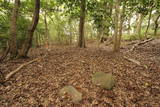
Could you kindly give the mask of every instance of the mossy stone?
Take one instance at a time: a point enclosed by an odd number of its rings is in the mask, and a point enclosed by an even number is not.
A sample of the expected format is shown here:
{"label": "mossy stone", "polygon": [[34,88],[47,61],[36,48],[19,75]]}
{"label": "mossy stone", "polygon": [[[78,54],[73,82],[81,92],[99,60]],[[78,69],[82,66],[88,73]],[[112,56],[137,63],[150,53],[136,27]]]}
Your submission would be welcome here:
{"label": "mossy stone", "polygon": [[96,85],[97,85],[105,89],[109,89],[108,90],[112,89],[115,84],[115,81],[113,75],[110,73],[106,74],[108,73],[100,72],[96,72],[92,77],[92,82]]}
{"label": "mossy stone", "polygon": [[78,91],[72,86],[66,86],[62,88],[59,93],[60,96],[65,96],[63,95],[68,94],[71,98],[73,103],[79,103],[82,99],[82,93],[81,93]]}

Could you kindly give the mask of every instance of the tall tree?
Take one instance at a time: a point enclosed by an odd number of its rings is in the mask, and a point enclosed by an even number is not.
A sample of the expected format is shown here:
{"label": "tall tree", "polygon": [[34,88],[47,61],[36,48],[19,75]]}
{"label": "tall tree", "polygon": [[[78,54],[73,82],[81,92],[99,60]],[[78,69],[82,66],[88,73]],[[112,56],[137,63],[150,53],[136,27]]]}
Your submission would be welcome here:
{"label": "tall tree", "polygon": [[121,42],[122,30],[124,20],[125,10],[126,2],[125,1],[121,3],[124,4],[122,6],[122,10],[120,7],[121,1],[119,0],[115,0],[115,10],[114,23],[115,27],[114,31],[113,42],[114,43],[113,50],[114,52],[118,52],[120,49]]}
{"label": "tall tree", "polygon": [[16,38],[17,34],[17,20],[19,11],[20,1],[21,0],[15,0],[14,7],[13,9],[11,21],[10,34],[11,38],[10,36],[10,41],[9,45],[10,49],[10,59],[14,59],[17,55],[18,51],[17,50],[17,36]]}
{"label": "tall tree", "polygon": [[140,12],[139,17],[136,30],[137,32],[138,37],[139,35],[139,39],[143,38],[141,36],[141,30],[142,24],[144,17],[145,16],[141,13]]}
{"label": "tall tree", "polygon": [[80,5],[81,9],[80,16],[79,29],[79,37],[78,46],[82,48],[86,47],[85,46],[85,43],[84,30],[85,19],[86,9],[86,0],[81,0],[81,4]]}
{"label": "tall tree", "polygon": [[10,25],[10,37],[9,44],[8,48],[7,48],[5,53],[4,54],[1,58],[1,60],[5,59],[5,58],[9,53],[10,55],[10,59],[12,59],[16,58],[18,52],[17,47],[17,21],[19,10],[20,4],[20,0],[15,0],[14,2],[14,6],[13,6],[11,18]]}
{"label": "tall tree", "polygon": [[20,49],[19,57],[25,58],[25,56],[26,58],[29,51],[29,49],[30,49],[32,45],[32,41],[34,33],[35,30],[39,20],[40,5],[40,0],[35,0],[34,6],[34,10],[33,15],[32,22],[30,26],[28,28],[26,36],[26,39],[23,45],[21,51]]}

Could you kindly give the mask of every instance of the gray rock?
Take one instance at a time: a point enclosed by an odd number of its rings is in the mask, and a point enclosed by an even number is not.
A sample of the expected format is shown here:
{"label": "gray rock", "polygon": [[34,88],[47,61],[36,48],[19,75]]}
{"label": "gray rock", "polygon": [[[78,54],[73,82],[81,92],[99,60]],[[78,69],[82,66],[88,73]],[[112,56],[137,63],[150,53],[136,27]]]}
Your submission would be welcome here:
{"label": "gray rock", "polygon": [[59,92],[59,94],[61,97],[65,95],[66,94],[70,96],[72,100],[73,103],[79,103],[82,99],[82,93],[81,93],[78,91],[72,86],[66,86],[62,88]]}
{"label": "gray rock", "polygon": [[106,74],[108,73],[100,72],[96,72],[92,77],[92,82],[96,85],[97,85],[105,89],[109,89],[108,90],[112,89],[115,84],[115,81],[113,75],[110,73]]}

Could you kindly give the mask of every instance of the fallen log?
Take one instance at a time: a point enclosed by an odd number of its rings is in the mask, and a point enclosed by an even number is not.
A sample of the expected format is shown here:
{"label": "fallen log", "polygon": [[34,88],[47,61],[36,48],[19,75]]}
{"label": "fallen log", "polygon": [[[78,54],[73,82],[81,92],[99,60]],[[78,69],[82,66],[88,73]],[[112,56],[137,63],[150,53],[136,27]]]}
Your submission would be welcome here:
{"label": "fallen log", "polygon": [[16,69],[12,71],[8,74],[6,75],[5,80],[6,81],[7,81],[14,75],[21,69],[25,66],[29,65],[30,64],[39,60],[41,58],[37,58],[35,59],[34,59],[21,65]]}
{"label": "fallen log", "polygon": [[130,50],[130,52],[134,51],[135,48],[140,45],[144,44],[153,40],[154,40],[154,38],[150,38],[150,39],[145,40],[137,43],[134,45],[133,46]]}
{"label": "fallen log", "polygon": [[130,58],[129,58],[125,56],[123,58],[139,66],[143,67],[147,69],[148,68],[147,65],[142,65],[140,61]]}

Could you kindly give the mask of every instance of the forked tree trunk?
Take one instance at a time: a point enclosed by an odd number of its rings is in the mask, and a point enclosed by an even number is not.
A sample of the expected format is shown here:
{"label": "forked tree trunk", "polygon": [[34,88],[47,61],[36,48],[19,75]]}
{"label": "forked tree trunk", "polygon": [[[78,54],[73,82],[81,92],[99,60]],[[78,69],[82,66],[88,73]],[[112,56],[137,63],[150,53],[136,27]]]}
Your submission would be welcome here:
{"label": "forked tree trunk", "polygon": [[33,35],[39,20],[40,5],[40,0],[35,0],[35,5],[34,3],[35,6],[33,16],[31,25],[29,26],[27,31],[26,38],[26,39],[19,54],[19,58],[20,57],[24,58],[27,57],[28,52],[32,45],[32,43]]}
{"label": "forked tree trunk", "polygon": [[81,0],[81,11],[80,16],[79,29],[79,36],[78,47],[83,48],[87,47],[85,45],[84,29],[85,19],[86,5],[86,0]]}
{"label": "forked tree trunk", "polygon": [[160,17],[160,16],[159,14],[155,21],[155,25],[154,32],[154,36],[157,36],[157,32],[159,24],[158,25],[158,21]]}
{"label": "forked tree trunk", "polygon": [[152,13],[153,8],[152,6],[149,14],[149,16],[147,28],[145,34],[145,38],[147,38],[148,28],[149,30],[150,24]]}

